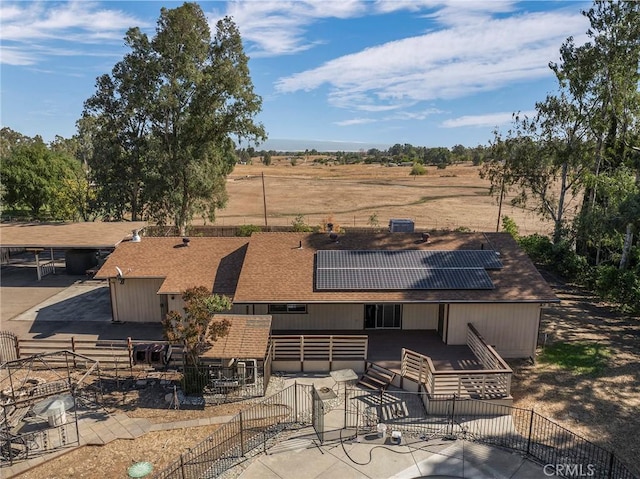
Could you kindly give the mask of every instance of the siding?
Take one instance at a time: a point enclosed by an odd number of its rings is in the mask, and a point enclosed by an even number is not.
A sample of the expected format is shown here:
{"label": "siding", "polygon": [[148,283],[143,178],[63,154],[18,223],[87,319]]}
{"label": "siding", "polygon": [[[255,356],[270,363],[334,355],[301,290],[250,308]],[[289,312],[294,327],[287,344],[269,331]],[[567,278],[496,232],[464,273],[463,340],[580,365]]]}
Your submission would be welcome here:
{"label": "siding", "polygon": [[438,312],[439,308],[438,304],[413,304],[404,304],[403,306],[402,329],[409,330],[423,330],[427,329],[436,330],[438,323]]}
{"label": "siding", "polygon": [[472,323],[489,344],[493,345],[501,356],[506,358],[527,357],[534,356],[536,347],[540,314],[540,304],[451,304],[449,308],[449,314],[447,344],[457,345],[466,344],[467,330],[467,323]]}
{"label": "siding", "polygon": [[268,312],[268,305],[264,304],[249,305],[245,304],[235,304],[234,309],[239,314],[250,314],[263,315],[270,314],[272,318],[272,330],[362,330],[364,326],[364,304],[307,304],[307,314],[274,314]]}
{"label": "siding", "polygon": [[156,279],[143,279],[127,278],[123,284],[114,279],[110,279],[111,294],[113,310],[114,320],[124,322],[158,322],[162,319],[164,312],[162,311],[161,304],[162,297],[156,293],[165,279],[160,278]]}

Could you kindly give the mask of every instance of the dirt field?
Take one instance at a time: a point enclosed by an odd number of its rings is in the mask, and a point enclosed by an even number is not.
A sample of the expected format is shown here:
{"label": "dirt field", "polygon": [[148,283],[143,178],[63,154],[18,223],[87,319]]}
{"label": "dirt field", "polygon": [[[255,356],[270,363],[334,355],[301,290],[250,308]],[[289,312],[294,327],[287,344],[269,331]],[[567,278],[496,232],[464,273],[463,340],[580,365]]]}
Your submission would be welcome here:
{"label": "dirt field", "polygon": [[[268,224],[272,225],[289,226],[298,213],[304,215],[306,224],[317,226],[329,215],[333,215],[334,223],[343,226],[370,226],[370,216],[376,214],[381,227],[387,226],[390,218],[412,218],[417,227],[427,229],[452,229],[463,227],[478,231],[495,231],[498,215],[497,199],[488,195],[489,182],[479,178],[479,168],[470,164],[450,166],[445,169],[427,167],[427,175],[414,177],[409,175],[410,167],[386,167],[379,165],[319,165],[309,160],[293,166],[283,161],[267,167],[254,161],[254,165],[238,165],[227,180],[227,189],[230,199],[227,207],[217,213],[216,225],[252,224],[264,225],[264,206],[261,176],[264,172]],[[514,218],[522,234],[551,231],[551,224],[543,222],[533,212],[510,206],[506,199],[501,213]]]}

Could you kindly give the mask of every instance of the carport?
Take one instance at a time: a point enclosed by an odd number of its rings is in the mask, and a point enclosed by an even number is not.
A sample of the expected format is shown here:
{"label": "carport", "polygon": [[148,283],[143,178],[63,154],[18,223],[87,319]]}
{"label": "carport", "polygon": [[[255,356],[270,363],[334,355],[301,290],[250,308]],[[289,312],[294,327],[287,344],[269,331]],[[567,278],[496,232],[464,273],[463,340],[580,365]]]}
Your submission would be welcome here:
{"label": "carport", "polygon": [[[146,227],[146,222],[84,222],[80,223],[6,223],[0,224],[0,245],[3,250],[20,248],[34,254],[38,282],[47,274],[55,273],[54,250],[65,250],[65,262],[71,251],[75,252],[74,257],[80,258],[77,262],[80,269],[85,264],[89,266],[83,269],[82,273],[98,264],[95,252],[103,250],[112,251],[124,240],[133,238],[137,233]],[[50,258],[42,258],[43,253]]]}

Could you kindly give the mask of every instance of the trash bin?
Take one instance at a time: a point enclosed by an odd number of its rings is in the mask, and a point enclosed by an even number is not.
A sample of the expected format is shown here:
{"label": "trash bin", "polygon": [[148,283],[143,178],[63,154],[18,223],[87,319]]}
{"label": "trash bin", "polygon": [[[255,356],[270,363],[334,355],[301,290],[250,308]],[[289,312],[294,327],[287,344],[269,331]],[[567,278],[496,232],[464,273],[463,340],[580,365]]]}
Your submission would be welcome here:
{"label": "trash bin", "polygon": [[49,426],[53,427],[60,426],[66,423],[66,414],[64,402],[61,400],[54,400],[49,407],[46,414],[48,420]]}

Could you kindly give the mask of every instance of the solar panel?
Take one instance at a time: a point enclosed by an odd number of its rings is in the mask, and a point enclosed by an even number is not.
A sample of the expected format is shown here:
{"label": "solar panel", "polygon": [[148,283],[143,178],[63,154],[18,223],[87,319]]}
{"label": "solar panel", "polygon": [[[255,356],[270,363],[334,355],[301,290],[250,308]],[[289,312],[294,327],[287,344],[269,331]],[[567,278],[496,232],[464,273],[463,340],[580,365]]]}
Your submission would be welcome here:
{"label": "solar panel", "polygon": [[449,268],[395,269],[370,269],[327,268],[316,270],[316,289],[322,290],[443,290],[462,289],[466,290],[479,289],[493,289],[493,284],[487,272],[482,268]]}
{"label": "solar panel", "polygon": [[426,268],[470,268],[501,269],[503,266],[496,252],[492,250],[457,250],[453,251],[439,250],[319,250],[317,254],[317,269],[336,268],[369,268],[378,269],[382,268],[397,269]]}
{"label": "solar panel", "polygon": [[499,269],[503,266],[496,252],[491,250],[459,250],[453,251],[435,250],[318,250],[316,256],[316,289],[321,290],[424,290],[447,289],[493,289],[493,284],[486,269]]}

